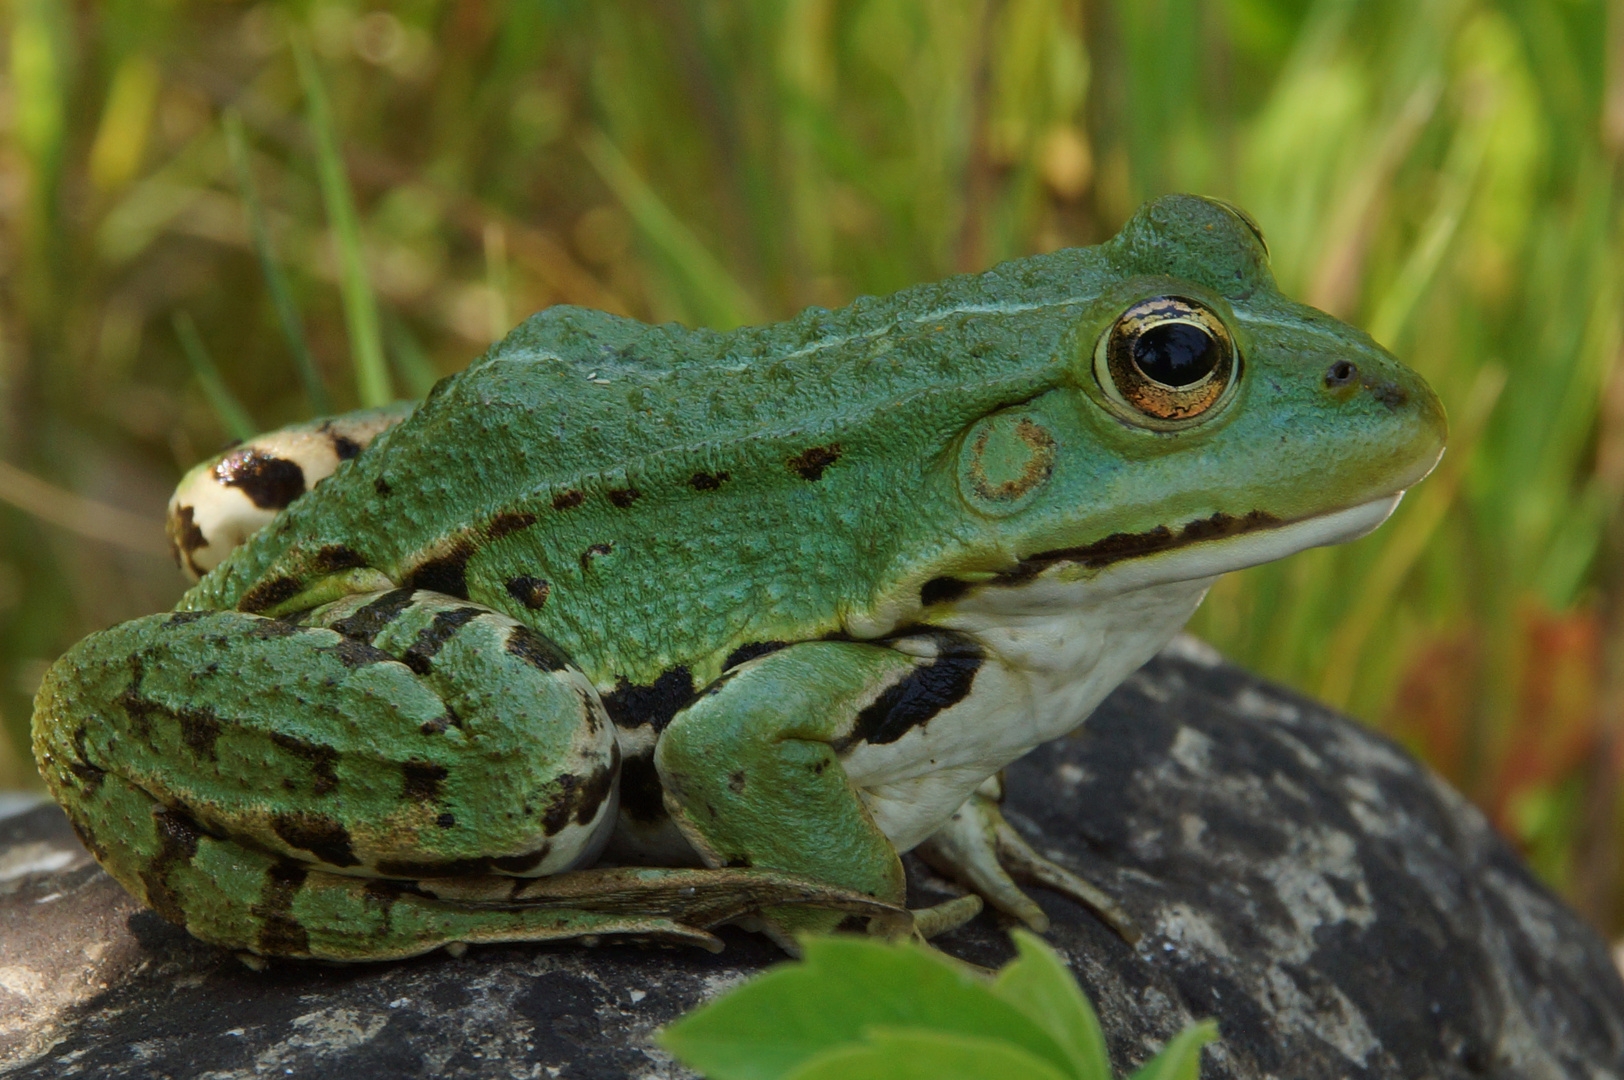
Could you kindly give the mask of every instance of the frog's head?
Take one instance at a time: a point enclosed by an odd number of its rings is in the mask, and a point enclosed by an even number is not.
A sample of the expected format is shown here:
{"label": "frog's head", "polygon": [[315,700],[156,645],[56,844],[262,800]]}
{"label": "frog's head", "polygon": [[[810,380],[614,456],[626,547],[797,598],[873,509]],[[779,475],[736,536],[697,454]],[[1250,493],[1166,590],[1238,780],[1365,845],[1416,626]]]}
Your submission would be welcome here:
{"label": "frog's head", "polygon": [[1441,457],[1447,430],[1442,406],[1427,384],[1363,332],[1277,292],[1260,230],[1245,213],[1214,200],[1176,195],[1149,203],[1101,250],[1104,283],[1061,340],[1061,376],[1048,392],[975,421],[959,443],[955,480],[960,499],[983,525],[983,556],[1003,565],[935,578],[924,587],[924,600],[948,599],[972,583],[1016,584],[1037,579],[1110,583],[1111,590],[1202,578],[1365,534],[1387,517],[1406,488],[1423,478]]}

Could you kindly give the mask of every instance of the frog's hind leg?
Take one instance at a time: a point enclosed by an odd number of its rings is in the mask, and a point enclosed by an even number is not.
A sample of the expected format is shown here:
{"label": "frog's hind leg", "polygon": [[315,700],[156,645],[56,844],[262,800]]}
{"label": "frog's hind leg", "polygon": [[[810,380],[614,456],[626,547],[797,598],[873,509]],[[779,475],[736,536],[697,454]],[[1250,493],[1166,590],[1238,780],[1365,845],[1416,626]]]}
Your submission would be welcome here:
{"label": "frog's hind leg", "polygon": [[142,618],[87,638],[50,669],[35,706],[35,750],[45,778],[90,848],[127,888],[204,939],[268,954],[354,958],[403,954],[470,937],[476,924],[506,936],[556,936],[558,927],[524,916],[461,905],[451,914],[426,902],[432,880],[564,873],[591,862],[614,822],[619,755],[613,730],[590,684],[549,641],[497,612],[433,593],[397,590],[343,600],[307,615],[304,625],[234,612],[182,612]]}
{"label": "frog's hind leg", "polygon": [[377,435],[403,420],[416,406],[404,401],[388,406],[317,419],[258,435],[192,468],[183,478],[169,501],[166,529],[178,565],[195,580],[213,568],[233,550],[290,503],[337,469],[340,464],[359,455]]}

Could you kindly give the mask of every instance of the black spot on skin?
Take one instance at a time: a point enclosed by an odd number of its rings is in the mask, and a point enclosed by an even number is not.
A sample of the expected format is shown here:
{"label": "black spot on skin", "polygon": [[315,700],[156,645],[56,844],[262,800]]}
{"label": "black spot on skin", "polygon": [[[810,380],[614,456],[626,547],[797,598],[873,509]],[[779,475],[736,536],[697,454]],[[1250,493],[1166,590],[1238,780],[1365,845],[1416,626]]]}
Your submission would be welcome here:
{"label": "black spot on skin", "polygon": [[789,469],[807,481],[819,481],[825,470],[839,459],[843,451],[841,443],[832,443],[824,446],[814,446],[793,457],[789,458],[786,463]]}
{"label": "black spot on skin", "polygon": [[377,936],[384,937],[392,933],[392,909],[402,896],[408,894],[417,894],[419,890],[409,883],[385,878],[373,878],[368,880],[363,888],[363,897],[365,902],[378,910],[382,924],[375,932]]}
{"label": "black spot on skin", "polygon": [[239,610],[251,613],[269,609],[294,597],[304,587],[298,578],[283,576],[261,581],[249,590],[238,604]]}
{"label": "black spot on skin", "polygon": [[1264,511],[1254,510],[1238,517],[1221,512],[1189,522],[1176,532],[1165,525],[1137,534],[1115,533],[1089,545],[1043,552],[1021,559],[1016,568],[998,575],[991,583],[998,585],[1015,585],[1029,580],[1056,563],[1074,563],[1091,568],[1103,567],[1115,562],[1178,548],[1206,540],[1225,538],[1279,525],[1280,519]]}
{"label": "black spot on skin", "polygon": [[732,651],[723,662],[722,670],[726,671],[743,664],[752,659],[775,652],[785,647],[789,643],[782,641],[764,641],[744,644]]}
{"label": "black spot on skin", "polygon": [[745,787],[746,776],[743,770],[736,770],[729,775],[728,780],[728,788],[735,794],[742,794]]}
{"label": "black spot on skin", "polygon": [[367,643],[347,638],[343,638],[336,644],[317,651],[336,657],[345,667],[353,669],[371,664],[395,660],[393,656]]}
{"label": "black spot on skin", "polygon": [[1358,374],[1358,366],[1348,360],[1339,360],[1331,365],[1324,378],[1325,386],[1335,389],[1348,385],[1354,381]]}
{"label": "black spot on skin", "polygon": [[431,660],[457,632],[475,618],[485,613],[485,609],[477,607],[462,607],[438,612],[427,626],[420,630],[413,642],[400,656],[400,660],[419,675],[427,674],[431,668]]}
{"label": "black spot on skin", "polygon": [[392,486],[381,476],[374,479],[373,484],[375,492],[382,497],[386,497],[392,494]]}
{"label": "black spot on skin", "polygon": [[514,532],[522,530],[534,525],[537,519],[535,514],[524,512],[503,512],[492,519],[486,531],[489,540],[495,540]]}
{"label": "black spot on skin", "polygon": [[614,489],[607,492],[607,496],[612,504],[618,508],[628,508],[640,498],[642,493],[633,487],[623,489]]}
{"label": "black spot on skin", "polygon": [[369,643],[387,626],[402,614],[413,602],[414,590],[402,588],[389,591],[374,599],[345,618],[332,623],[329,627],[348,638]]}
{"label": "black spot on skin", "polygon": [[192,561],[192,554],[209,544],[195,518],[195,508],[189,505],[181,505],[167,525],[166,532],[177,567],[188,567],[200,577],[203,573],[202,568]]}
{"label": "black spot on skin", "polygon": [[192,611],[178,611],[171,614],[165,622],[165,628],[172,628],[187,625],[208,617],[214,612],[204,610],[196,610]]}
{"label": "black spot on skin", "polygon": [[851,734],[830,744],[839,753],[858,741],[873,745],[895,742],[912,729],[925,725],[938,714],[963,700],[969,692],[983,659],[980,650],[968,638],[945,634],[937,636],[941,652],[935,659],[920,665],[882,693],[856,717]]}
{"label": "black spot on skin", "polygon": [[274,640],[298,634],[305,629],[296,623],[282,619],[263,618],[253,621],[247,629],[238,631],[242,636],[256,640]]}
{"label": "black spot on skin", "polygon": [[614,549],[613,543],[596,543],[589,546],[580,557],[580,563],[583,573],[587,572],[593,559],[597,557],[610,554]]}
{"label": "black spot on skin", "polygon": [[433,735],[442,734],[451,727],[462,728],[462,723],[455,711],[448,708],[446,714],[424,723],[419,728],[421,735]]}
{"label": "black spot on skin", "polygon": [[868,931],[869,918],[856,914],[848,914],[837,925],[833,932],[841,934],[864,934]]}
{"label": "black spot on skin", "polygon": [[360,454],[363,448],[360,443],[344,435],[330,431],[329,435],[335,455],[341,461],[352,460]]}
{"label": "black spot on skin", "polygon": [[716,490],[725,482],[731,479],[729,472],[722,471],[717,473],[697,472],[690,479],[689,483],[695,490],[704,491],[711,491]]}
{"label": "black spot on skin", "polygon": [[439,814],[435,823],[437,827],[444,829],[449,829],[455,826],[456,820],[453,814],[447,812]]}
{"label": "black spot on skin", "polygon": [[476,549],[467,540],[461,540],[448,552],[429,559],[407,571],[402,582],[404,586],[437,592],[465,600],[469,598],[466,577],[466,565]]}
{"label": "black spot on skin", "polygon": [[273,745],[309,764],[312,781],[311,791],[316,796],[326,795],[335,789],[339,783],[335,768],[340,754],[334,748],[280,732],[271,732],[270,738]]}
{"label": "black spot on skin", "polygon": [[650,823],[660,820],[664,816],[663,787],[651,755],[628,757],[622,764],[620,781],[620,811],[633,820]]}
{"label": "black spot on skin", "polygon": [[527,575],[521,575],[508,580],[506,586],[508,593],[518,602],[531,610],[539,610],[545,605],[550,591],[550,584],[547,580]]}
{"label": "black spot on skin", "polygon": [[419,803],[430,803],[438,801],[442,794],[442,784],[450,772],[445,766],[431,762],[409,761],[402,764],[403,783],[401,795],[403,799]]}
{"label": "black spot on skin", "polygon": [[330,865],[344,868],[360,864],[353,853],[350,836],[344,826],[334,818],[303,811],[279,813],[272,818],[272,828],[276,835],[291,847],[308,851]]}
{"label": "black spot on skin", "polygon": [[176,867],[190,862],[195,856],[204,831],[190,815],[179,809],[159,806],[153,809],[153,821],[158,836],[159,850],[140,874],[147,902],[161,917],[178,925],[185,926],[186,916],[179,896],[168,882],[169,875]]}
{"label": "black spot on skin", "polygon": [[505,647],[508,652],[544,672],[558,671],[568,667],[570,663],[568,656],[548,639],[522,625],[512,627]]}
{"label": "black spot on skin", "polygon": [[217,715],[211,710],[200,708],[175,709],[175,716],[179,722],[182,740],[190,751],[197,757],[215,760],[215,743],[220,733],[221,724]]}
{"label": "black spot on skin", "polygon": [[613,789],[620,770],[620,755],[618,744],[611,744],[610,760],[598,769],[581,784],[578,790],[575,820],[578,825],[587,825],[592,821]]}
{"label": "black spot on skin", "polygon": [[565,491],[554,497],[551,504],[554,510],[566,510],[580,506],[584,500],[584,495],[579,491],[571,489]]}
{"label": "black spot on skin", "polygon": [[295,462],[252,448],[233,451],[213,468],[213,475],[225,486],[239,488],[260,509],[281,510],[306,491],[306,483],[302,468]]}
{"label": "black spot on skin", "polygon": [[344,545],[327,545],[318,550],[312,560],[313,569],[319,573],[331,573],[353,568],[363,567],[367,565],[367,560],[363,555]]}
{"label": "black spot on skin", "polygon": [[67,767],[74,777],[78,780],[81,790],[88,794],[94,794],[105,779],[106,771],[90,762],[87,744],[87,728],[82,722],[75,730],[72,739],[75,758],[69,761]]}
{"label": "black spot on skin", "polygon": [[542,817],[542,824],[545,834],[549,837],[555,836],[567,825],[575,809],[575,794],[581,783],[580,778],[572,773],[561,773],[552,782],[553,791]]}
{"label": "black spot on skin", "polygon": [[1368,385],[1368,389],[1377,402],[1390,409],[1397,409],[1405,405],[1408,400],[1407,392],[1396,383],[1388,381],[1381,381]]}
{"label": "black spot on skin", "polygon": [[518,855],[493,857],[490,862],[493,869],[514,874],[523,874],[539,866],[551,851],[551,842],[544,842],[541,847],[533,851]]}
{"label": "black spot on skin", "polygon": [[652,723],[656,732],[663,731],[678,711],[692,701],[695,695],[691,673],[686,666],[677,666],[663,673],[651,684],[643,686],[631,685],[623,678],[618,681],[614,690],[602,696],[603,705],[617,727],[629,729]]}
{"label": "black spot on skin", "polygon": [[970,583],[949,577],[937,577],[928,581],[921,587],[920,598],[922,606],[953,601],[964,595],[971,587]]}
{"label": "black spot on skin", "polygon": [[306,956],[309,952],[308,933],[292,915],[293,903],[307,879],[307,869],[292,862],[284,861],[267,868],[258,903],[251,906],[250,911],[260,920],[255,942],[257,951],[265,955],[284,956]]}

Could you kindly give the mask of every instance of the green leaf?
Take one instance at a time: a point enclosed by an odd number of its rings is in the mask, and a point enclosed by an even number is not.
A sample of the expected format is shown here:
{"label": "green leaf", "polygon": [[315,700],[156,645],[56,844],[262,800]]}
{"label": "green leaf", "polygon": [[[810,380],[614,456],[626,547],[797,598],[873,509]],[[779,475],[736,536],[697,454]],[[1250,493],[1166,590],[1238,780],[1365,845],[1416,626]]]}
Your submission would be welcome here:
{"label": "green leaf", "polygon": [[1157,1056],[1134,1073],[1130,1080],[1198,1080],[1201,1046],[1219,1037],[1216,1022],[1208,1020],[1191,1026],[1174,1038]]}
{"label": "green leaf", "polygon": [[680,1019],[660,1034],[662,1045],[713,1080],[777,1080],[819,1054],[858,1042],[876,1028],[922,1029],[1010,1043],[1064,1075],[1072,1075],[1068,1055],[1053,1037],[970,972],[921,947],[853,938],[804,938],[805,962],[781,965],[725,997]]}
{"label": "green leaf", "polygon": [[1016,1045],[999,1040],[938,1031],[890,1030],[873,1032],[865,1043],[829,1050],[814,1056],[787,1076],[785,1080],[1067,1080],[1066,1075]]}
{"label": "green leaf", "polygon": [[994,992],[1041,1026],[1051,1035],[1067,1054],[1074,1074],[1083,1080],[1109,1080],[1111,1074],[1103,1033],[1093,1009],[1065,964],[1052,948],[1034,934],[1016,929],[1012,934],[1019,956],[1001,969],[993,985]]}

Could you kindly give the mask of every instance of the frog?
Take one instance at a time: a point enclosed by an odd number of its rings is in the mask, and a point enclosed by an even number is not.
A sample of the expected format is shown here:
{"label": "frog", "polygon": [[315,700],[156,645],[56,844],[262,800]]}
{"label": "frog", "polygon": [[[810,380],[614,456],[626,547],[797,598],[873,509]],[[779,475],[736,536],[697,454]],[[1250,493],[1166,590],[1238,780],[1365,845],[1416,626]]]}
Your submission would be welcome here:
{"label": "frog", "polygon": [[[720,925],[760,931],[793,953],[802,934],[844,931],[926,939],[991,908],[1041,931],[1048,918],[1024,886],[1045,887],[1084,904],[1133,941],[1133,916],[1076,870],[1043,856],[1002,814],[1004,768],[1040,744],[1075,732],[1104,697],[1175,636],[1219,575],[1371,532],[1439,461],[1448,435],[1443,406],[1424,380],[1361,330],[1280,293],[1257,222],[1223,200],[1175,194],[1146,203],[1104,244],[1051,251],[771,325],[712,332],[563,305],[542,310],[418,403],[328,418],[256,438],[192,470],[171,502],[170,535],[195,581],[173,609],[92,633],[50,666],[36,699],[32,737],[40,771],[86,847],[129,892],[197,937],[249,956],[342,961],[385,960],[488,942],[643,940],[720,947]],[[910,909],[902,855],[913,850],[965,893]]]}

